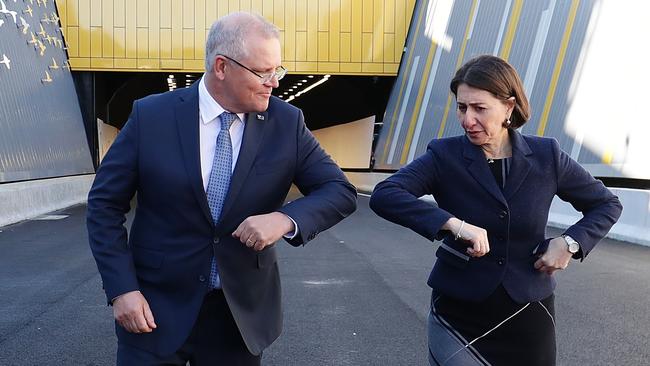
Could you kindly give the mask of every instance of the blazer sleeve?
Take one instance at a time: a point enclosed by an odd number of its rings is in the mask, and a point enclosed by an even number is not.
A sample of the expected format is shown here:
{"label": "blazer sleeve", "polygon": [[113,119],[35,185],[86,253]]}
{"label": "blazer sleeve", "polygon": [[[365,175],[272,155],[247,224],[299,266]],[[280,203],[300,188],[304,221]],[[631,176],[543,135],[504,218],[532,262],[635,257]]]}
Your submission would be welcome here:
{"label": "blazer sleeve", "polygon": [[289,216],[297,223],[298,233],[294,238],[286,240],[292,245],[299,246],[315,238],[318,233],[331,227],[356,210],[356,189],[347,179],[339,167],[321,147],[310,131],[306,127],[301,110],[298,114],[296,137],[297,141],[297,159],[294,178],[294,183],[304,196],[288,203],[279,210]]}
{"label": "blazer sleeve", "polygon": [[124,225],[126,213],[130,210],[130,203],[136,191],[138,176],[137,160],[138,156],[138,103],[135,102],[130,117],[105,156],[99,168],[88,196],[87,217],[87,226],[90,247],[98,267],[109,305],[116,296],[139,289],[132,257],[127,245],[127,231]]}
{"label": "blazer sleeve", "polygon": [[418,198],[434,192],[439,179],[439,174],[431,142],[426,153],[403,168],[390,177],[376,185],[370,199],[370,208],[380,216],[392,222],[409,228],[426,238],[430,240],[440,239],[444,233],[441,228],[453,215],[434,204],[423,201]]}
{"label": "blazer sleeve", "polygon": [[622,206],[618,198],[598,180],[589,174],[582,166],[561,150],[557,141],[553,140],[553,151],[557,172],[557,197],[571,204],[575,209],[583,214],[583,218],[568,228],[564,233],[570,236],[580,244],[581,250],[573,257],[584,259],[595,246],[609,231],[619,217],[622,211]]}

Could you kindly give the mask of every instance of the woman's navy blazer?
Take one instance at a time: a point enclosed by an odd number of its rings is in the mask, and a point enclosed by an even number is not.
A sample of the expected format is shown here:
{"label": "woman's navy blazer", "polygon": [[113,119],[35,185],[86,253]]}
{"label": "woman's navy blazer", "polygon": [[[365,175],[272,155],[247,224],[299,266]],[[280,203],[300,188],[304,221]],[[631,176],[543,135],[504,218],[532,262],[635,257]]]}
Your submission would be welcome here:
{"label": "woman's navy blazer", "polygon": [[[480,301],[486,298],[501,284],[515,301],[522,303],[543,299],[551,294],[556,286],[553,276],[534,269],[533,265],[537,258],[533,251],[544,241],[549,209],[555,195],[570,204],[584,216],[564,232],[580,243],[581,249],[580,256],[583,260],[617,220],[622,210],[621,202],[600,181],[595,179],[581,166],[561,150],[555,139],[525,135],[510,129],[512,148],[511,167],[503,190],[498,186],[481,148],[471,143],[465,135],[434,140],[429,143],[426,153],[384,181],[377,185],[370,200],[370,206],[375,212],[386,219],[411,229],[430,240],[443,240],[436,252],[437,260],[427,282],[433,289],[449,296],[472,301]],[[440,229],[452,216],[487,230],[491,251],[480,259],[466,255],[467,242],[454,240],[454,234]],[[434,195],[437,205],[417,199],[426,194]]]}

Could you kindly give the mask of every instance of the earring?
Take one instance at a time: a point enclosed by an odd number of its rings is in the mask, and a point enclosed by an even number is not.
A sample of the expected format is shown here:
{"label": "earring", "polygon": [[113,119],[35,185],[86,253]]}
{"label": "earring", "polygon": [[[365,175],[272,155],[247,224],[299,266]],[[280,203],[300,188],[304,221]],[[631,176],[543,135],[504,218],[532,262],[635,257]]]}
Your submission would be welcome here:
{"label": "earring", "polygon": [[506,127],[509,127],[511,125],[511,121],[509,117],[508,117],[505,122]]}

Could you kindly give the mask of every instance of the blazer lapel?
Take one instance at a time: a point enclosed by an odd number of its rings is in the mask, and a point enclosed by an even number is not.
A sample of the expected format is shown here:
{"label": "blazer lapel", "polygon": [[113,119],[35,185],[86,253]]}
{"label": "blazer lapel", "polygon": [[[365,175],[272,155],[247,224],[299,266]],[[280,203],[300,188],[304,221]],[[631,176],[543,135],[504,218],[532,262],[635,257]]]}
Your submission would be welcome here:
{"label": "blazer lapel", "polygon": [[248,113],[247,115],[242,143],[235,168],[231,178],[229,190],[226,196],[220,217],[221,222],[232,207],[242,186],[244,183],[251,169],[264,134],[264,129],[269,124],[267,111],[262,113]]}
{"label": "blazer lapel", "polygon": [[194,194],[202,211],[209,223],[213,224],[212,218],[203,186],[203,182],[201,173],[199,141],[199,117],[198,94],[198,82],[196,82],[181,95],[180,100],[175,109],[175,116],[184,159],[185,165]]}
{"label": "blazer lapel", "polygon": [[519,132],[513,130],[511,133],[512,153],[512,164],[505,184],[504,193],[506,199],[510,200],[519,189],[526,178],[531,168],[531,164],[527,156],[532,155],[532,151]]}
{"label": "blazer lapel", "polygon": [[463,139],[463,155],[467,165],[467,169],[480,186],[481,186],[496,199],[507,206],[507,202],[501,190],[498,186],[495,179],[490,171],[484,154],[479,147],[474,145],[465,136]]}

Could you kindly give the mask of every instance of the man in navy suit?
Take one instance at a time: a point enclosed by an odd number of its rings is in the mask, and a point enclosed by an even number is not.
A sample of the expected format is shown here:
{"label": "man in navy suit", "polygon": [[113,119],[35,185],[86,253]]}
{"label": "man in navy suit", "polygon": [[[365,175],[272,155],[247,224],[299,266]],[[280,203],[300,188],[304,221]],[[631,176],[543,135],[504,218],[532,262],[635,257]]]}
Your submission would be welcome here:
{"label": "man in navy suit", "polygon": [[[286,72],[280,62],[281,50],[277,28],[258,15],[233,12],[213,24],[206,42],[206,71],[201,80],[189,88],[147,97],[135,102],[130,118],[102,162],[88,198],[87,224],[91,248],[97,263],[109,303],[113,305],[118,341],[117,365],[191,364],[196,365],[259,365],[262,351],[279,336],[282,326],[280,280],[274,243],[283,237],[294,246],[304,244],[354,211],[356,192],[338,167],[322,149],[306,127],[300,110],[270,95]],[[123,225],[130,201],[137,192],[137,207],[129,236]],[[298,187],[304,197],[283,204],[292,183]]]}

